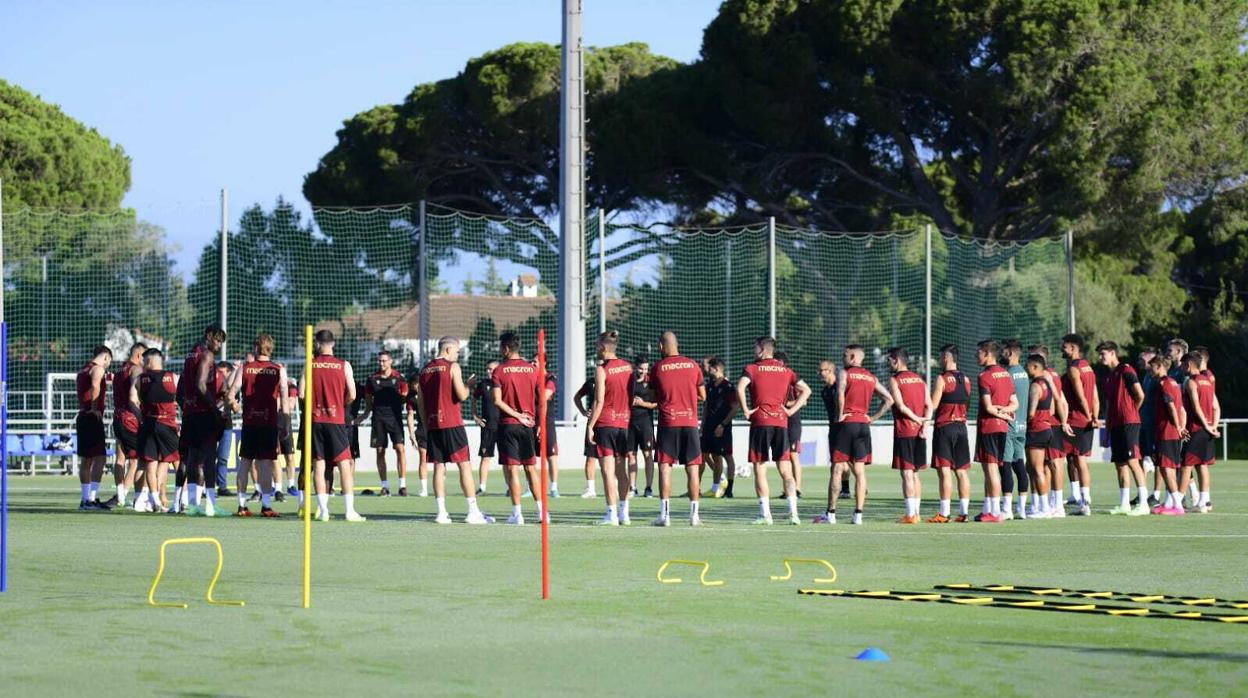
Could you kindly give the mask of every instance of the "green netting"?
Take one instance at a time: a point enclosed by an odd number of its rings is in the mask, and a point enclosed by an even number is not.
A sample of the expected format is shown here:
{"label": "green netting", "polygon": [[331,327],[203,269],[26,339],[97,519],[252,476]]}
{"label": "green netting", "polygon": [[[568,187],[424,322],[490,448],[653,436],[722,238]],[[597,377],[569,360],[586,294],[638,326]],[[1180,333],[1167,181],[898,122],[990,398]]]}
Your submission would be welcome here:
{"label": "green netting", "polygon": [[[621,332],[621,354],[630,357],[641,354],[656,360],[660,332],[673,329],[680,339],[682,354],[697,358],[713,354],[724,358],[730,372],[738,371],[751,358],[753,340],[768,331],[767,227],[754,227],[706,230],[650,229],[629,225],[606,226],[607,327]],[[592,354],[594,338],[598,332],[599,309],[593,307],[587,348]],[[596,241],[592,248],[590,264],[599,266]],[[595,286],[590,304],[597,307],[600,294]]]}
{"label": "green netting", "polygon": [[980,340],[1018,338],[1024,345],[1043,344],[1049,348],[1050,361],[1060,361],[1060,339],[1069,329],[1068,299],[1069,281],[1064,241],[1060,238],[1042,239],[1023,244],[978,241],[935,235],[933,239],[933,293],[932,344],[933,353],[945,344],[956,343],[961,353],[960,367],[972,374],[975,370],[973,349]]}
{"label": "green netting", "polygon": [[[915,370],[921,370],[924,338],[925,292],[925,242],[922,233],[830,234],[780,227],[776,230],[777,262],[777,337],[796,371],[818,392],[820,385],[819,362],[826,357],[840,366],[843,347],[851,343],[863,345],[866,351],[865,366],[883,380],[890,374],[884,355],[891,346],[905,347],[915,358]],[[827,419],[826,411],[820,400],[813,400],[801,415],[806,419]]]}
{"label": "green netting", "polygon": [[5,315],[9,330],[9,390],[42,390],[49,372],[76,372],[88,358],[92,348],[104,342],[116,347],[127,346],[138,338],[159,342],[178,335],[186,321],[186,287],[171,271],[171,261],[151,227],[139,222],[132,211],[71,214],[22,210],[3,214]]}
{"label": "green netting", "polygon": [[[306,221],[288,204],[271,209],[249,208],[232,227],[229,242],[228,355],[239,358],[259,331],[275,335],[279,357],[298,367],[305,323],[333,329],[341,338],[338,351],[366,372],[372,370],[381,347],[392,351],[401,370],[408,373],[432,355],[442,334],[464,338],[466,372],[482,374],[503,330],[518,330],[530,355],[539,329],[547,330],[550,367],[558,371],[558,237],[544,221],[483,216],[431,206],[426,210],[423,246],[419,206],[360,209],[319,209]],[[136,339],[167,347],[176,360],[219,315],[219,242],[207,246],[189,283],[174,274],[158,230],[128,212],[77,214],[19,211],[4,214],[5,294],[10,331],[10,385],[13,390],[40,390],[48,372],[75,372],[94,345],[105,343],[120,352]],[[752,339],[770,330],[769,235],[766,226],[695,230],[610,224],[599,227],[596,214],[587,220],[585,259],[584,299],[589,353],[605,306],[607,326],[623,333],[622,353],[656,356],[659,332],[675,329],[688,356],[720,355],[734,375],[751,357]],[[918,358],[924,352],[926,247],[923,233],[830,234],[780,227],[776,231],[776,333],[800,374],[816,387],[818,360],[839,357],[840,348],[851,341],[868,347],[868,366],[884,377],[883,351],[902,345]],[[969,357],[977,340],[1012,336],[1055,349],[1068,321],[1066,252],[1060,239],[1019,244],[986,243],[934,235],[932,349],[952,341]],[[426,327],[421,324],[422,256],[425,300],[430,311]],[[822,420],[822,405],[813,404],[803,416]]]}

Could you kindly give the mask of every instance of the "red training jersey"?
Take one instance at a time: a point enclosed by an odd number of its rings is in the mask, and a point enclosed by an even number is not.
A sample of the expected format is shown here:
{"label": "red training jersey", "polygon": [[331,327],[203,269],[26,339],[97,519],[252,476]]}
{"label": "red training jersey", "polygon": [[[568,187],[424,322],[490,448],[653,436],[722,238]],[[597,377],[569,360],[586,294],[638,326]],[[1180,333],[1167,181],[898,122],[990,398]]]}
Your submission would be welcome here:
{"label": "red training jersey", "polygon": [[181,400],[181,404],[184,414],[204,413],[214,408],[215,393],[213,387],[217,371],[210,371],[209,378],[209,387],[210,395],[203,394],[198,390],[197,379],[200,364],[205,360],[212,361],[210,353],[202,343],[197,343],[192,349],[184,362],[182,374],[183,379],[179,381],[177,395]]}
{"label": "red training jersey", "polygon": [[789,394],[789,389],[797,383],[798,378],[794,371],[775,358],[768,358],[746,365],[742,374],[749,378],[748,391],[754,411],[750,418],[751,426],[764,427],[788,427],[788,414],[783,410]]}
{"label": "red training jersey", "polygon": [[280,383],[281,365],[270,360],[246,362],[243,367],[242,384],[242,426],[261,427],[276,427],[278,423],[280,392]]}
{"label": "red training jersey", "polygon": [[[1053,385],[1055,401],[1064,398],[1062,386],[1062,378],[1051,368],[1047,368],[1046,373],[1050,378]],[[1061,422],[1057,414],[1057,407],[1055,402],[1050,413],[1050,426],[1056,428],[1061,427]]]}
{"label": "red training jersey", "polygon": [[445,429],[463,426],[462,410],[454,390],[452,369],[455,364],[443,358],[435,358],[422,369],[419,375],[419,386],[425,410],[425,427],[431,430]]}
{"label": "red training jersey", "polygon": [[874,374],[862,367],[852,367],[845,370],[845,391],[844,404],[842,408],[843,416],[842,423],[869,423],[869,414],[871,402],[878,382]]}
{"label": "red training jersey", "polygon": [[1134,368],[1124,362],[1109,372],[1104,379],[1104,387],[1103,391],[1108,404],[1108,417],[1107,422],[1110,427],[1132,424],[1139,424],[1141,420],[1135,401],[1132,387],[1140,384]]}
{"label": "red training jersey", "polygon": [[105,407],[106,393],[105,386],[103,385],[104,377],[102,376],[98,395],[92,400],[91,393],[93,387],[91,373],[96,364],[89,361],[78,373],[76,377],[76,390],[81,411],[95,410],[102,413]]}
{"label": "red training jersey", "polygon": [[[519,358],[503,360],[492,372],[492,380],[495,386],[499,388],[501,395],[501,400],[514,410],[530,417],[537,423],[537,410],[536,403],[538,384],[536,367],[529,362]],[[519,420],[505,413],[500,413],[500,425],[522,424]]]}
{"label": "red training jersey", "polygon": [[1038,433],[1052,431],[1051,421],[1053,401],[1053,395],[1047,382],[1042,378],[1036,378],[1031,381],[1031,392],[1039,392],[1040,397],[1034,414],[1029,416],[1027,424],[1027,432]]}
{"label": "red training jersey", "polygon": [[151,420],[176,429],[178,425],[177,420],[177,386],[180,382],[171,371],[145,371],[139,377],[138,390],[142,414],[145,420]]}
{"label": "red training jersey", "polygon": [[[1213,405],[1215,392],[1214,384],[1209,375],[1203,372],[1189,377],[1188,381],[1195,381],[1197,392],[1197,403],[1206,420],[1212,424],[1213,420]],[[1204,427],[1196,415],[1195,407],[1186,391],[1183,391],[1184,403],[1187,414],[1187,427],[1189,432],[1193,433],[1204,431]]]}
{"label": "red training jersey", "polygon": [[[981,397],[988,396],[992,405],[996,407],[1005,407],[1009,404],[1011,397],[1015,396],[1013,378],[1006,368],[998,364],[994,364],[983,369],[978,377],[978,385]],[[1006,433],[1009,429],[1010,424],[1007,420],[991,416],[981,409],[977,422],[977,433],[984,434]]]}
{"label": "red training jersey", "polygon": [[[1156,427],[1156,438],[1160,441],[1176,441],[1181,439],[1180,426],[1187,420],[1184,407],[1184,402],[1181,389],[1177,381],[1168,375],[1161,380],[1159,391],[1162,405],[1155,407]],[[1166,405],[1174,405],[1178,416],[1178,424],[1171,420],[1170,412]]]}
{"label": "red training jersey", "polygon": [[312,423],[339,424],[346,424],[347,384],[345,369],[346,362],[341,358],[331,355],[321,355],[314,357],[312,364]]}
{"label": "red training jersey", "polygon": [[[893,376],[897,383],[899,393],[905,406],[917,415],[924,416],[926,407],[926,385],[922,378],[914,372],[907,370],[899,372]],[[921,423],[903,416],[895,405],[893,411],[895,436],[902,438],[913,438],[921,435],[922,430]]]}
{"label": "red training jersey", "polygon": [[604,362],[602,367],[606,375],[602,410],[595,427],[628,428],[632,411],[632,401],[636,380],[631,363],[617,357]]}
{"label": "red training jersey", "polygon": [[655,400],[658,404],[660,427],[697,427],[699,422],[698,417],[698,390],[703,384],[703,374],[699,365],[686,357],[677,355],[664,357],[650,367],[650,385],[654,392]]}
{"label": "red training jersey", "polygon": [[114,421],[120,424],[126,431],[137,432],[140,424],[139,415],[134,412],[130,402],[130,390],[132,385],[131,370],[135,366],[127,361],[123,367],[114,373],[112,382]]}
{"label": "red training jersey", "polygon": [[943,372],[939,379],[942,383],[942,395],[934,416],[934,420],[937,427],[956,422],[965,422],[967,418],[967,411],[971,393],[971,384],[969,378],[959,371],[953,370]]}
{"label": "red training jersey", "polygon": [[1078,377],[1089,411],[1085,412],[1081,406],[1070,378],[1069,372],[1062,376],[1061,389],[1067,397],[1069,406],[1068,423],[1074,428],[1082,428],[1090,426],[1092,419],[1091,412],[1096,384],[1096,378],[1094,370],[1087,360],[1080,358],[1070,362],[1070,367],[1078,371]]}

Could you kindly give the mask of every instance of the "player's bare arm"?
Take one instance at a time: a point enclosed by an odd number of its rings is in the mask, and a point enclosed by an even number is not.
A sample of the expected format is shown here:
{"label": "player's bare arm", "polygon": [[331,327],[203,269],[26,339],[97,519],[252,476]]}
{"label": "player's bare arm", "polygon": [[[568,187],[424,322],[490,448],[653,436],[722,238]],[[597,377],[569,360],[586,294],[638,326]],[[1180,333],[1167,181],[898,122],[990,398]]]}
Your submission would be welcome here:
{"label": "player's bare arm", "polygon": [[749,420],[756,409],[750,408],[748,400],[747,389],[751,381],[748,376],[744,375],[739,380],[736,388],[738,400],[738,404],[744,416]]}
{"label": "player's bare arm", "polygon": [[1082,376],[1082,372],[1077,366],[1071,365],[1067,371],[1067,376],[1071,385],[1074,396],[1074,403],[1082,414],[1092,415],[1092,411],[1088,399],[1084,392]]}
{"label": "player's bare arm", "polygon": [[278,402],[279,413],[287,416],[290,412],[290,406],[287,397],[289,390],[289,377],[286,369],[283,364],[279,369],[279,378],[278,387],[281,398]]}
{"label": "player's bare arm", "polygon": [[895,377],[889,377],[889,392],[897,411],[906,418],[921,423],[926,422],[926,418],[915,413],[907,406],[900,392],[900,385]]}
{"label": "player's bare arm", "polygon": [[894,399],[887,389],[877,381],[875,385],[875,392],[880,398],[882,404],[875,414],[869,418],[871,422],[877,421],[890,411],[894,405]]}
{"label": "player's bare arm", "polygon": [[838,371],[836,383],[837,385],[838,403],[838,411],[836,417],[836,422],[839,423],[843,421],[844,417],[844,409],[846,389],[846,373],[843,369]]}
{"label": "player's bare arm", "polygon": [[1184,385],[1184,389],[1188,394],[1193,411],[1202,427],[1212,435],[1214,430],[1211,426],[1207,417],[1204,413],[1201,404],[1200,406],[1198,387],[1195,380],[1187,380]]}
{"label": "player's bare arm", "polygon": [[600,366],[595,369],[595,397],[593,409],[588,424],[588,436],[590,443],[596,443],[594,431],[601,414],[605,398],[605,384],[606,376],[605,369]]}
{"label": "player's bare arm", "polygon": [[786,407],[785,411],[788,416],[792,416],[802,409],[807,403],[813,391],[805,381],[800,379],[797,383],[798,393],[796,399],[792,402],[790,406]]}
{"label": "player's bare arm", "polygon": [[205,349],[202,354],[202,358],[197,367],[197,374],[194,378],[196,386],[201,396],[209,393],[209,378],[215,370],[215,354],[210,350]]}
{"label": "player's bare arm", "polygon": [[[462,376],[462,369],[458,363],[452,363],[451,368],[451,372],[453,392],[453,397],[456,402],[462,402],[467,399],[470,393],[470,389]],[[475,373],[469,377],[468,381],[475,385],[476,380]]]}

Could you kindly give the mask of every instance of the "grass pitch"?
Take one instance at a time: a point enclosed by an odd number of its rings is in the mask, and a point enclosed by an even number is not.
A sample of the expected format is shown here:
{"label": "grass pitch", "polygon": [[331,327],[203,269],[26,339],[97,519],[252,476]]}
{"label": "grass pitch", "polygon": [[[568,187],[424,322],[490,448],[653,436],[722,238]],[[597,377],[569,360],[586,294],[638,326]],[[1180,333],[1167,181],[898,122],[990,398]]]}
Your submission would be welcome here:
{"label": "grass pitch", "polygon": [[[750,480],[739,480],[737,500],[703,500],[704,529],[686,527],[687,500],[674,500],[672,529],[651,528],[658,500],[635,499],[632,528],[606,529],[586,525],[601,515],[603,500],[577,499],[583,483],[568,470],[560,479],[565,496],[553,503],[553,600],[539,600],[539,527],[434,525],[432,498],[358,498],[366,525],[341,522],[342,500],[331,502],[337,521],[314,525],[313,608],[300,609],[301,529],[292,501],[280,506],[284,520],[198,519],[128,513],[76,511],[78,484],[69,478],[11,478],[11,591],[0,596],[0,695],[61,695],[86,689],[92,695],[263,695],[295,689],[300,695],[637,695],[945,694],[957,691],[1003,695],[1242,694],[1248,682],[1248,626],[800,596],[821,569],[799,566],[790,582],[772,582],[784,557],[827,558],[839,571],[838,588],[920,590],[951,582],[1038,584],[1080,588],[1248,598],[1248,475],[1241,461],[1216,466],[1215,513],[1183,517],[1096,517],[984,524],[899,526],[899,487],[893,472],[874,466],[866,526],[748,526],[757,509]],[[217,597],[246,600],[244,609],[202,603],[214,558],[209,547],[173,548],[159,598],[190,602],[189,610],[150,608],[145,602],[161,540],[200,535],[217,537],[226,551]],[[699,587],[693,569],[673,569],[685,584],[660,585],[654,572],[666,558],[708,560],[722,587]],[[827,471],[807,469],[803,521],[821,511]],[[1117,499],[1109,465],[1096,464],[1094,490],[1098,513]],[[851,657],[871,645],[892,655],[891,664],[856,662]],[[508,500],[494,492],[482,499],[483,509],[501,519],[509,512]],[[925,472],[924,517],[933,513],[935,477]],[[462,497],[448,500],[457,523],[463,516]]]}

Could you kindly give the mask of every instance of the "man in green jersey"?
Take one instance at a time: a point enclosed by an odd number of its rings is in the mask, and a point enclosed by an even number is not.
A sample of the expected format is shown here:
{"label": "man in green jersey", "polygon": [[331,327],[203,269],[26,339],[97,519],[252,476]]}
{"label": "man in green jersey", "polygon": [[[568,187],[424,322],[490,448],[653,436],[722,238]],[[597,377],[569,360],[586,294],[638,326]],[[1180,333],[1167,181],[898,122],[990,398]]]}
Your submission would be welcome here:
{"label": "man in green jersey", "polygon": [[[1016,481],[1019,495],[1017,506],[1017,518],[1026,518],[1027,495],[1029,487],[1029,483],[1025,461],[1025,448],[1027,424],[1027,410],[1023,408],[1017,410],[1006,437],[1001,474],[1003,496],[1002,517],[1006,519],[1016,518],[1012,508],[1013,493]],[[1002,341],[1002,355],[1014,384],[1014,389],[1020,406],[1027,404],[1030,381],[1025,369],[1021,364],[1023,348],[1020,341],[1016,339],[1007,339]]]}

